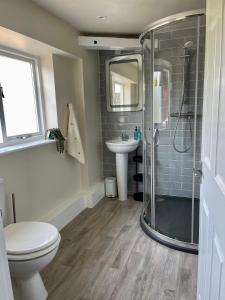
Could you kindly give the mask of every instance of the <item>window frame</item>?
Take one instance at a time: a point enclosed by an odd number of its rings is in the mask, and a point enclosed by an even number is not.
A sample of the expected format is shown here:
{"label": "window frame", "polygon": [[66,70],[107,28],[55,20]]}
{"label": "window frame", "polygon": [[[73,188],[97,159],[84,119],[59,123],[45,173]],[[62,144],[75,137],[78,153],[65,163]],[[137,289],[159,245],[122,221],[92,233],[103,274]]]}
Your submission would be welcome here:
{"label": "window frame", "polygon": [[[122,88],[122,101],[121,100],[120,98],[120,102],[122,102],[124,103],[125,91],[124,84],[118,81],[113,81],[113,94],[117,94],[115,91],[115,86],[118,85]],[[115,104],[118,105],[120,104]],[[121,96],[121,93],[120,94]]]}
{"label": "window frame", "polygon": [[[28,143],[35,141],[42,140],[45,138],[45,113],[43,107],[43,94],[41,78],[40,65],[40,59],[34,56],[21,53],[20,52],[4,50],[0,49],[0,56],[3,56],[11,58],[30,63],[32,68],[33,85],[34,89],[37,119],[39,130],[38,132],[18,135],[7,137],[4,110],[3,103],[4,99],[1,100],[0,96],[0,120],[2,133],[2,137],[3,141],[0,145],[0,149],[9,146]],[[4,94],[4,86],[2,86],[3,92]]]}

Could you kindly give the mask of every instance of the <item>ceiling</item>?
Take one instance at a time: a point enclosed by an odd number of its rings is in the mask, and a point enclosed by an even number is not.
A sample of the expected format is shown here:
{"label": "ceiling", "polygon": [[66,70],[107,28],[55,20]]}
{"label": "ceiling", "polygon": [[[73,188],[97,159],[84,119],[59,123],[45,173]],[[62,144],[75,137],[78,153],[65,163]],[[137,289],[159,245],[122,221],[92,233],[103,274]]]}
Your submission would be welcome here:
{"label": "ceiling", "polygon": [[[159,19],[176,13],[205,7],[205,0],[32,0],[42,7],[73,25],[77,30],[83,33],[102,34],[100,33],[109,34],[138,34],[142,32],[147,25]],[[106,17],[107,18],[99,18],[99,16]]]}

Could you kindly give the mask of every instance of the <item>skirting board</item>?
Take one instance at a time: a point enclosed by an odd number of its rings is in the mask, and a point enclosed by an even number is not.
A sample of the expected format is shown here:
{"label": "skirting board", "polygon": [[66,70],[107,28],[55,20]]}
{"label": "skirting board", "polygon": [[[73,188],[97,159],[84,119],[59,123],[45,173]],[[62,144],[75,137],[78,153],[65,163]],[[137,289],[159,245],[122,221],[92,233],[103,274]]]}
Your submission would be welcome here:
{"label": "skirting board", "polygon": [[100,182],[88,191],[83,191],[76,194],[76,196],[72,199],[67,200],[62,203],[62,204],[58,206],[43,218],[42,219],[41,221],[47,222],[56,226],[58,230],[60,230],[64,227],[86,208],[92,208],[105,196],[104,183],[105,182]]}
{"label": "skirting board", "polygon": [[91,190],[85,193],[86,195],[86,207],[91,208],[93,208],[105,195],[105,187],[104,182],[99,182],[101,183],[96,184]]}

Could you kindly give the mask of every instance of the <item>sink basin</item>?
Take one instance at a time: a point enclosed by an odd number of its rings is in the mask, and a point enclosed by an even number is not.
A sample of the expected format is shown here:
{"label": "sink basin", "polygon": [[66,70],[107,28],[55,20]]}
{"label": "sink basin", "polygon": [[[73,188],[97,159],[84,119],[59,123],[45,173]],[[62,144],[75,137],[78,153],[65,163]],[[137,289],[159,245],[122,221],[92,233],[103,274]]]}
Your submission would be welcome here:
{"label": "sink basin", "polygon": [[119,198],[122,201],[127,200],[127,182],[128,160],[128,153],[133,151],[136,150],[139,144],[139,141],[131,139],[124,141],[120,138],[117,138],[112,140],[106,141],[106,145],[108,149],[112,152],[116,154],[116,166],[117,182]]}
{"label": "sink basin", "polygon": [[119,138],[111,140],[107,141],[106,140],[106,144],[109,150],[114,153],[126,153],[134,151],[138,147],[139,143],[139,141],[131,139],[124,141],[123,142],[121,138]]}

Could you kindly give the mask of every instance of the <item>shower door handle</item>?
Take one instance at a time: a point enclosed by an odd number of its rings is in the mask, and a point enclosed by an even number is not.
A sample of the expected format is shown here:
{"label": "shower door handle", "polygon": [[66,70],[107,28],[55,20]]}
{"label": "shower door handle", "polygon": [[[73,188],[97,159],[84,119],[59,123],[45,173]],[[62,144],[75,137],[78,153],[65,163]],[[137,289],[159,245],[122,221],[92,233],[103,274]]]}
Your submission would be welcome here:
{"label": "shower door handle", "polygon": [[158,146],[160,141],[159,136],[159,130],[158,129],[154,129],[153,140],[154,145],[157,146]]}
{"label": "shower door handle", "polygon": [[202,181],[203,173],[201,169],[199,169],[193,168],[194,175],[195,177],[199,177],[200,179],[200,183],[202,183]]}

